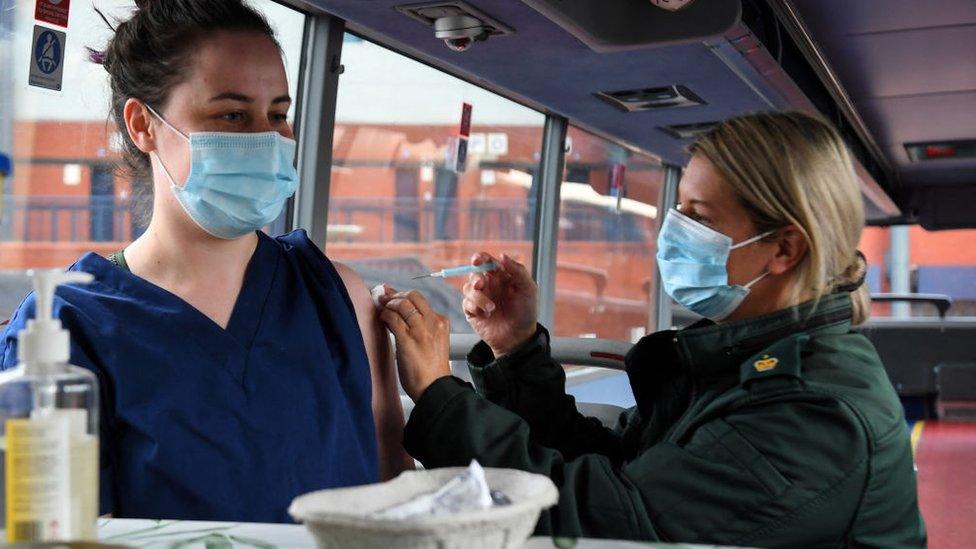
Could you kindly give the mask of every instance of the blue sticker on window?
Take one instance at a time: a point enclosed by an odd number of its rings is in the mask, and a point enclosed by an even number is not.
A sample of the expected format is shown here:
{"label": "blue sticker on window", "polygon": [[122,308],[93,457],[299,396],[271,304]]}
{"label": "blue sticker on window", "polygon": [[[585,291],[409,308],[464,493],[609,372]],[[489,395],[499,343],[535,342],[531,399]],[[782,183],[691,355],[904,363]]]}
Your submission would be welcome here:
{"label": "blue sticker on window", "polygon": [[65,55],[66,33],[35,25],[32,44],[29,80],[29,85],[58,91],[62,90],[63,72]]}

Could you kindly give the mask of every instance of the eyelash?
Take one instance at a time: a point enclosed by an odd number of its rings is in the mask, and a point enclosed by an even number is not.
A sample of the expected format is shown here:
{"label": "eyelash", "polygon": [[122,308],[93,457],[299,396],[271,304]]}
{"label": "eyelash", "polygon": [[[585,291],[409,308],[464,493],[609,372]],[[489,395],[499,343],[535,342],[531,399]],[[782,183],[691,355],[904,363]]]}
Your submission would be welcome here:
{"label": "eyelash", "polygon": [[[246,114],[242,112],[233,112],[220,115],[221,119],[228,122],[234,123],[242,121],[246,118]],[[269,117],[272,121],[282,123],[287,122],[287,114],[282,114],[277,113],[269,115]]]}

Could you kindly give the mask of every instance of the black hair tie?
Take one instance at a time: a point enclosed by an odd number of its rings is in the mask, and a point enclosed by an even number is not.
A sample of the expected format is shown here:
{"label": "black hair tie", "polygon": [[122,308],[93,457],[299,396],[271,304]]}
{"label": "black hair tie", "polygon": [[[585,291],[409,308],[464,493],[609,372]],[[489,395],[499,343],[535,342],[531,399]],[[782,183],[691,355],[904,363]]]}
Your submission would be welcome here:
{"label": "black hair tie", "polygon": [[860,288],[865,282],[867,271],[867,261],[865,256],[860,250],[856,250],[856,257],[858,260],[860,273],[858,278],[856,280],[840,285],[836,286],[836,291],[845,292],[853,292]]}

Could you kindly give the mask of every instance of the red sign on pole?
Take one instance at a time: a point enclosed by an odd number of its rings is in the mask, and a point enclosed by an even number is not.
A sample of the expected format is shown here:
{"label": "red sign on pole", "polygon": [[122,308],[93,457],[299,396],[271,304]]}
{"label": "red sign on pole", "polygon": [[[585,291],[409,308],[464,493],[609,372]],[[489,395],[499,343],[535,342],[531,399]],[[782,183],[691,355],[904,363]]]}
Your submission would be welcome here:
{"label": "red sign on pole", "polygon": [[35,19],[44,22],[63,27],[68,27],[70,0],[37,0],[35,12]]}
{"label": "red sign on pole", "polygon": [[472,110],[473,108],[471,104],[467,103],[463,103],[461,121],[459,135],[466,138],[470,136],[471,124]]}
{"label": "red sign on pole", "polygon": [[625,179],[626,165],[621,163],[617,163],[612,165],[611,176],[611,189],[623,190],[625,187]]}

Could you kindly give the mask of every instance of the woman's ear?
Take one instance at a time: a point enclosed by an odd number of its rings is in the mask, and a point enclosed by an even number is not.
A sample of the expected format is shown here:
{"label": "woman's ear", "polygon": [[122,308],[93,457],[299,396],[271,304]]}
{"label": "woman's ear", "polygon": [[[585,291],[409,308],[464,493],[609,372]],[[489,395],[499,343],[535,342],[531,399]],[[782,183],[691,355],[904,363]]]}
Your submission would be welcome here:
{"label": "woman's ear", "polygon": [[139,150],[145,153],[148,153],[156,149],[154,130],[152,122],[152,115],[144,103],[138,100],[130,98],[126,101],[123,111],[123,115],[129,137]]}
{"label": "woman's ear", "polygon": [[780,229],[777,242],[773,243],[777,246],[776,254],[768,266],[768,272],[775,275],[783,274],[789,272],[799,263],[803,260],[808,251],[808,241],[803,231],[795,225],[790,225]]}

